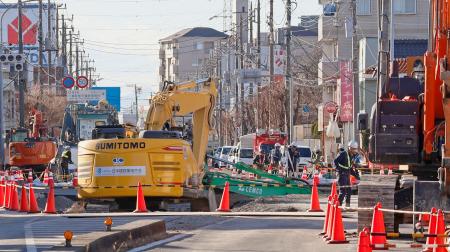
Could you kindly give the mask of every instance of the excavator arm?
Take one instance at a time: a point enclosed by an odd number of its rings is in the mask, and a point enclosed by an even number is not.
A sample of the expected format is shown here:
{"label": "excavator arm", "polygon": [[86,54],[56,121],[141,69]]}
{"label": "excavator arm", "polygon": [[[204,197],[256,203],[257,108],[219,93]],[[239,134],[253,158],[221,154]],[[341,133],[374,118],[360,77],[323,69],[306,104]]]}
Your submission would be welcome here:
{"label": "excavator arm", "polygon": [[[448,196],[450,196],[450,65],[449,57],[450,49],[450,3],[446,0],[432,0],[430,3],[430,12],[429,47],[425,57],[425,82],[424,127],[424,151],[425,157],[435,151],[441,151],[442,162],[439,171],[439,179]],[[439,145],[438,139],[444,137],[445,141],[440,150],[435,150]],[[443,99],[436,99],[440,97]]]}
{"label": "excavator arm", "polygon": [[193,153],[196,159],[198,167],[202,169],[202,165],[206,151],[209,132],[212,127],[212,113],[217,95],[217,89],[214,81],[210,79],[199,81],[193,81],[176,85],[172,83],[167,83],[162,91],[158,93],[152,98],[149,111],[146,118],[145,127],[146,130],[161,130],[166,121],[172,121],[174,116],[185,116],[191,113],[193,114],[193,126],[192,130],[193,136]]}

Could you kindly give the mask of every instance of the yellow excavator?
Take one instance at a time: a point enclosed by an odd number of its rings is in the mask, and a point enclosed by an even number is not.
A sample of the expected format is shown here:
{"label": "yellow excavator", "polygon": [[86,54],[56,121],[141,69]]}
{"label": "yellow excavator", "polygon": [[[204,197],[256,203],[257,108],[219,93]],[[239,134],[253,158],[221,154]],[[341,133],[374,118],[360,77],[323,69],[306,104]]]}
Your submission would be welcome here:
{"label": "yellow excavator", "polygon": [[[177,84],[166,82],[162,90],[151,99],[144,130],[140,132],[138,138],[106,139],[100,139],[81,141],[78,146],[78,175],[79,183],[78,198],[83,199],[114,198],[120,205],[135,201],[136,193],[136,186],[140,181],[143,186],[144,196],[154,198],[195,198],[196,188],[201,182],[209,132],[212,127],[212,115],[217,95],[216,83],[211,79]],[[171,131],[171,128],[176,128],[174,117],[190,116],[192,113],[192,134],[185,134],[179,131]],[[185,139],[186,135],[190,135],[193,139]]]}

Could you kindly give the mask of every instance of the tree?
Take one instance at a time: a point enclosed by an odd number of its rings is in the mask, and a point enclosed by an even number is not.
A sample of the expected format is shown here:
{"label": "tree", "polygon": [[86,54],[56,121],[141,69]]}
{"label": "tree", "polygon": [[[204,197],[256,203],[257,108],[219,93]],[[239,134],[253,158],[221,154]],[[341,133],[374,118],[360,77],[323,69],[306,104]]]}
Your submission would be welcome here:
{"label": "tree", "polygon": [[25,103],[26,108],[26,112],[31,110],[32,106],[38,103],[38,108],[43,114],[43,118],[47,121],[46,125],[49,127],[61,126],[64,115],[64,109],[67,104],[67,100],[66,96],[59,96],[55,94],[55,93],[48,89],[44,89],[42,95],[41,94],[38,85],[34,85],[28,92]]}

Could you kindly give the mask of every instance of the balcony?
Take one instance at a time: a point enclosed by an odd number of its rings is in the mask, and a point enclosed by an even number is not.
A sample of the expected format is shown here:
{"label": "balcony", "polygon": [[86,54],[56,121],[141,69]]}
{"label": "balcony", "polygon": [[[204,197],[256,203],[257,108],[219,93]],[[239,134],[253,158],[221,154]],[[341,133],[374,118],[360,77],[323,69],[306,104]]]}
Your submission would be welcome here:
{"label": "balcony", "polygon": [[321,15],[319,18],[318,23],[318,41],[329,41],[336,40],[337,38],[337,34],[339,28],[340,30],[340,24],[335,17],[336,16],[325,16]]}
{"label": "balcony", "polygon": [[159,52],[159,59],[164,59],[165,57],[165,50],[164,49],[160,49]]}
{"label": "balcony", "polygon": [[334,85],[336,84],[336,80],[339,76],[339,66],[338,61],[320,61],[318,65],[318,70],[319,68],[318,75],[318,85]]}

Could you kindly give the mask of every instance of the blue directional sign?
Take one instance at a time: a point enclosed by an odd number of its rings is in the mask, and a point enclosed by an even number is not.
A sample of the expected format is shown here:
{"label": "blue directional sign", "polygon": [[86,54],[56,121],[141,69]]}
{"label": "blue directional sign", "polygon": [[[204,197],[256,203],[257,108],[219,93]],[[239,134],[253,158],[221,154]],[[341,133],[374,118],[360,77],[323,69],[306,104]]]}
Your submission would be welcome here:
{"label": "blue directional sign", "polygon": [[71,89],[75,84],[75,82],[74,78],[70,77],[71,76],[67,76],[65,77],[64,77],[62,81],[62,85],[67,89]]}

